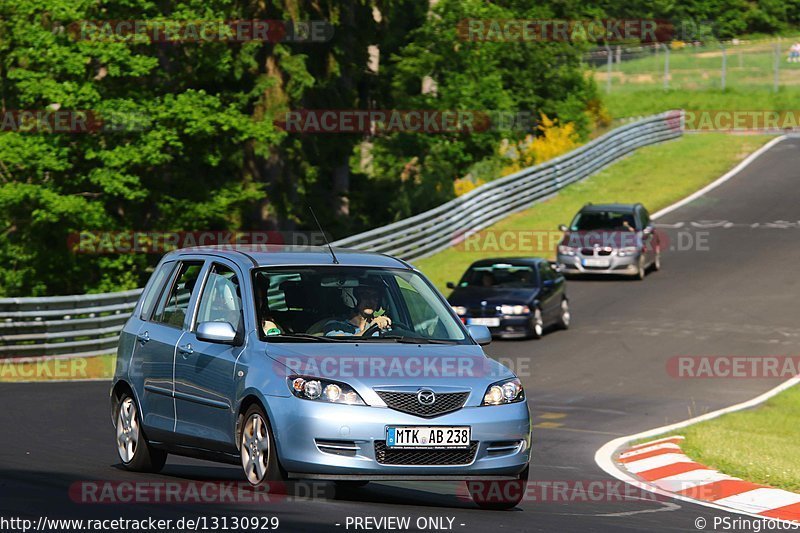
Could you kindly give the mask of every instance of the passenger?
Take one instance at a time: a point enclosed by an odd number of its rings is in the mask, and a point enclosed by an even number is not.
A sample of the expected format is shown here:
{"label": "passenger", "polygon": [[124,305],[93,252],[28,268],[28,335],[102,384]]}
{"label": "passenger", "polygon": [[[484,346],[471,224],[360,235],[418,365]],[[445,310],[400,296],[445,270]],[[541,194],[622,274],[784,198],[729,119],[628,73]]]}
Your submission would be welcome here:
{"label": "passenger", "polygon": [[362,336],[372,328],[374,328],[370,335],[375,335],[391,327],[392,321],[388,316],[382,315],[379,307],[382,299],[382,292],[379,286],[362,284],[352,289],[346,288],[342,289],[342,299],[346,306],[352,309],[350,316],[340,319],[333,319],[326,323],[323,330],[325,336],[345,336],[349,335]]}

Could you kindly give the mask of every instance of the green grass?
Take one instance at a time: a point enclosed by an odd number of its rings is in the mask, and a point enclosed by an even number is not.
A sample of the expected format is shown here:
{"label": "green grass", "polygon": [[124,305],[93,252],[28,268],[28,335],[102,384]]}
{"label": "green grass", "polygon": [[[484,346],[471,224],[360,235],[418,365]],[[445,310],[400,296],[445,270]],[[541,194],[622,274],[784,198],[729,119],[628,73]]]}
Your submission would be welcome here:
{"label": "green grass", "polygon": [[800,387],[795,386],[768,400],[765,404],[753,409],[729,414],[685,428],[675,433],[687,437],[681,446],[684,452],[695,461],[730,475],[750,481],[796,492],[800,490],[800,456],[797,452],[800,441],[800,426],[797,422],[800,418]]}
{"label": "green grass", "polygon": [[772,42],[767,42],[727,47],[726,90],[721,89],[721,74],[722,56],[719,46],[691,47],[671,51],[669,90],[663,89],[664,53],[629,60],[613,65],[611,77],[611,92],[606,94],[607,73],[605,65],[594,66],[592,73],[603,95],[603,100],[612,117],[618,118],[651,114],[671,109],[795,111],[800,103],[800,63],[788,63],[786,59],[791,39],[784,39],[781,44],[781,53],[779,65],[779,92],[773,92],[775,55]]}
{"label": "green grass", "polygon": [[[559,224],[568,224],[579,208],[588,202],[641,202],[653,213],[696,191],[720,176],[768,140],[768,136],[738,136],[715,133],[684,135],[676,140],[640,149],[630,156],[582,182],[569,186],[555,197],[509,217],[481,232],[482,250],[467,250],[464,245],[448,249],[433,256],[415,261],[415,265],[421,270],[444,292],[446,281],[457,281],[466,268],[474,261],[482,258],[522,255],[552,257],[560,234],[557,230]],[[527,244],[521,238],[514,241],[529,245],[522,247],[502,246],[502,235],[521,236],[534,236]],[[495,242],[490,237],[499,237]]]}
{"label": "green grass", "polygon": [[613,92],[609,95],[603,95],[603,100],[610,115],[614,118],[646,116],[674,109],[683,109],[695,111],[716,110],[747,111],[797,111],[800,107],[800,88],[790,88],[784,87],[775,93],[768,89],[745,89],[737,88],[722,90],[705,90],[699,91],[650,89],[625,92]]}

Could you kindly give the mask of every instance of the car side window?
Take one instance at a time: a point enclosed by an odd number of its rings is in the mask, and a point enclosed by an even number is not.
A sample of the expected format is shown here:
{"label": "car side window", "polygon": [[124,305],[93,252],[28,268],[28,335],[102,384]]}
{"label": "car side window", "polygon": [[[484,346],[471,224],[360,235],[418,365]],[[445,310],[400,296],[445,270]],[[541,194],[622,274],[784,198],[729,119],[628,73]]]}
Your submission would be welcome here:
{"label": "car side window", "polygon": [[203,261],[188,261],[182,262],[174,282],[169,291],[164,291],[152,317],[152,321],[182,329],[191,297],[196,287],[199,276],[203,266]]}
{"label": "car side window", "polygon": [[551,269],[550,265],[546,263],[541,263],[539,268],[540,274],[542,280],[553,280],[556,276],[555,272]]}
{"label": "car side window", "polygon": [[232,269],[224,265],[214,263],[211,268],[201,296],[197,320],[195,325],[204,322],[229,322],[235,330],[238,330],[242,317],[242,310],[241,287],[238,277]]}
{"label": "car side window", "polygon": [[153,276],[152,281],[147,288],[143,298],[143,302],[141,310],[140,318],[146,320],[151,316],[157,297],[162,293],[166,282],[173,270],[175,263],[171,261],[163,264]]}
{"label": "car side window", "polygon": [[643,228],[647,227],[651,224],[651,220],[648,212],[644,207],[640,207],[640,216]]}

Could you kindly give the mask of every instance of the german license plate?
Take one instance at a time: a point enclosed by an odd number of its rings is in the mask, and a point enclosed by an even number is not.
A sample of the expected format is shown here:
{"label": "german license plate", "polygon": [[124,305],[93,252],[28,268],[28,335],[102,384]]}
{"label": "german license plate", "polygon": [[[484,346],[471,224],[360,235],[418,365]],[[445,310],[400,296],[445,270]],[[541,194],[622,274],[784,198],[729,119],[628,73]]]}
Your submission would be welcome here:
{"label": "german license plate", "polygon": [[607,259],[592,259],[588,258],[583,260],[584,262],[584,266],[591,267],[607,267],[610,265],[610,261]]}
{"label": "german license plate", "polygon": [[387,447],[400,448],[468,448],[471,440],[471,426],[401,426],[399,427],[387,427],[386,442]]}
{"label": "german license plate", "polygon": [[480,325],[490,327],[498,327],[500,324],[500,317],[491,317],[489,318],[470,318],[466,321],[468,325]]}

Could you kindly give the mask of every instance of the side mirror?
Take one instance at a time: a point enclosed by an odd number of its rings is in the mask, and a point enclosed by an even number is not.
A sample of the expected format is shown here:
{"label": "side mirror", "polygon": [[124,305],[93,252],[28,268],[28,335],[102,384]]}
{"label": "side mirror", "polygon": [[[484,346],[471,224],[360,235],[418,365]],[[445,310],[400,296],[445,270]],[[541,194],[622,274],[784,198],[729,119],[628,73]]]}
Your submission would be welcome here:
{"label": "side mirror", "polygon": [[449,289],[455,289],[456,287],[455,283],[451,281],[450,281],[446,283],[446,287]]}
{"label": "side mirror", "polygon": [[654,227],[652,226],[647,226],[642,230],[644,235],[649,235],[653,233],[654,231]]}
{"label": "side mirror", "polygon": [[230,323],[226,322],[203,322],[198,325],[196,335],[197,339],[203,341],[224,344],[233,344],[236,338],[236,331]]}
{"label": "side mirror", "polygon": [[560,224],[558,227],[559,230],[563,232],[567,232],[568,230],[567,226],[563,224]]}
{"label": "side mirror", "polygon": [[468,325],[467,328],[470,335],[478,344],[482,346],[491,343],[492,338],[491,333],[488,327],[480,325]]}
{"label": "side mirror", "polygon": [[549,279],[547,280],[543,280],[542,286],[545,287],[551,287],[555,284],[555,280]]}

